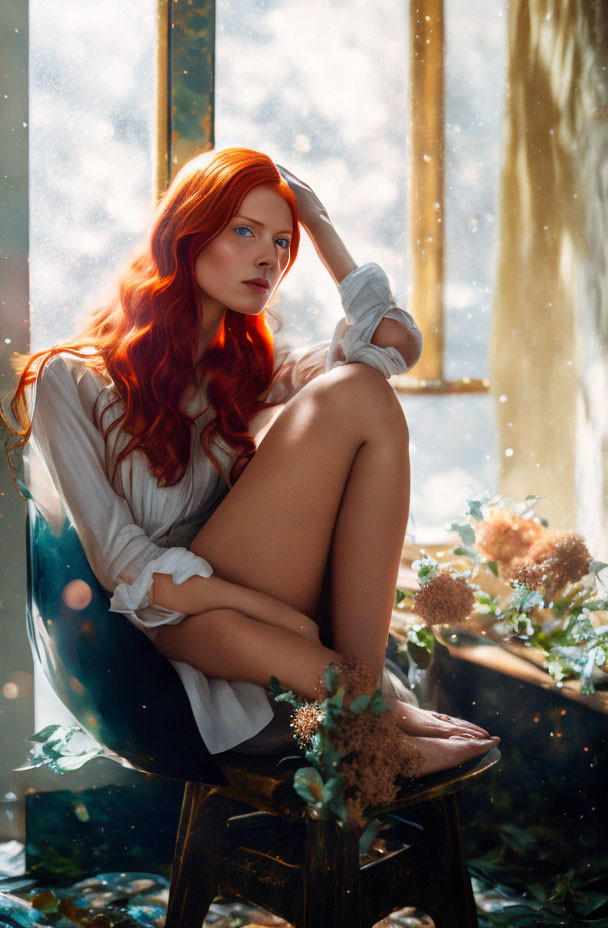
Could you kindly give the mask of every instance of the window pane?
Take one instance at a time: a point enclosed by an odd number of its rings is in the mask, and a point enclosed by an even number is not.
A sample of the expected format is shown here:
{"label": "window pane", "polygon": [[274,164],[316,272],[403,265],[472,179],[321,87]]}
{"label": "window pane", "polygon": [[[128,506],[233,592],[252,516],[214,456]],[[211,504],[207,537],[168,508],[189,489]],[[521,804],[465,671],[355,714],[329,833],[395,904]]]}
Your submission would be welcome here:
{"label": "window pane", "polygon": [[83,3],[78,0],[30,0],[30,281],[32,350],[43,348],[73,334],[77,315],[88,311],[112,295],[117,275],[131,248],[145,232],[152,208],[152,156],[155,125],[156,0],[106,0],[98,4]]}
{"label": "window pane", "polygon": [[452,545],[458,543],[458,535],[446,535],[445,523],[463,515],[466,510],[466,499],[483,492],[496,493],[498,481],[496,451],[496,427],[492,396],[488,394],[452,394],[440,396],[400,396],[401,404],[407,419],[410,435],[411,486],[411,512],[408,532],[417,544],[443,543],[443,538],[450,538]]}
{"label": "window pane", "polygon": [[446,203],[445,378],[450,379],[489,377],[488,347],[494,283],[499,165],[499,144],[505,87],[506,49],[506,0],[489,0],[485,4],[472,4],[466,0],[451,0],[444,4],[446,20]]}

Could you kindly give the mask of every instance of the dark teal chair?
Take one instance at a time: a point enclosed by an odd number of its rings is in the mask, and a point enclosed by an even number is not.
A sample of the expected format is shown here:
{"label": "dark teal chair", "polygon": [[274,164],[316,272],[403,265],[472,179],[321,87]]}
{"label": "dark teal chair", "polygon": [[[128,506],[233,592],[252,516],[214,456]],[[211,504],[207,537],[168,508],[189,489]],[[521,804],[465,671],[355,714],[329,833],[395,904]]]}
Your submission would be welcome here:
{"label": "dark teal chair", "polygon": [[[175,779],[221,784],[227,781],[202,741],[183,684],[170,662],[157,651],[151,641],[123,615],[109,611],[110,598],[92,572],[75,529],[67,518],[58,538],[32,501],[28,505],[27,527],[28,575],[27,632],[33,653],[38,659],[48,682],[61,701],[93,738],[143,771]],[[80,611],[69,608],[62,598],[63,589],[73,580],[85,580],[93,594],[90,604]]]}

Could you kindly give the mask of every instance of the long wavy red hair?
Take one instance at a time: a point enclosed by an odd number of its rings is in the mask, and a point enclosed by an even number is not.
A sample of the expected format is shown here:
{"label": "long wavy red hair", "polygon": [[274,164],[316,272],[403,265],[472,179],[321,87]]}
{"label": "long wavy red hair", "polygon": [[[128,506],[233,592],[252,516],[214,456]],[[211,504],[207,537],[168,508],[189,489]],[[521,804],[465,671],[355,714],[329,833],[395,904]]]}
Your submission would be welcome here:
{"label": "long wavy red hair", "polygon": [[219,473],[219,467],[210,446],[217,435],[238,453],[229,478],[232,484],[256,448],[247,426],[254,414],[270,405],[258,399],[271,383],[273,368],[273,339],[264,311],[257,316],[227,310],[216,336],[195,368],[192,346],[197,344],[201,318],[194,268],[195,257],[231,221],[248,191],[261,184],[271,184],[289,205],[294,220],[288,271],[295,260],[300,240],[295,197],[269,156],[244,148],[231,148],[194,157],[181,169],[160,201],[148,240],[135,256],[119,282],[117,300],[93,312],[82,332],[70,341],[30,355],[19,356],[14,366],[22,373],[10,406],[19,428],[2,418],[12,433],[6,445],[12,470],[11,452],[28,442],[32,426],[25,389],[35,384],[52,356],[66,351],[84,359],[89,367],[109,374],[124,405],[124,414],[111,422],[103,436],[120,424],[131,438],[117,458],[115,468],[135,449],[143,451],[160,486],[171,486],[180,480],[189,459],[194,419],[179,409],[184,392],[197,380],[205,379],[208,400],[216,414],[201,433],[201,445]]}

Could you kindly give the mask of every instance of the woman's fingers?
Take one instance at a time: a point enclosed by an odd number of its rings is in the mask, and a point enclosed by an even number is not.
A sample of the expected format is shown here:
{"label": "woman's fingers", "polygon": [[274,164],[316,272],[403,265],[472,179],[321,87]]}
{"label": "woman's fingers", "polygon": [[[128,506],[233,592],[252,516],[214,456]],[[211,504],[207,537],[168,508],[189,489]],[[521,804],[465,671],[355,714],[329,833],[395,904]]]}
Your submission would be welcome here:
{"label": "woman's fingers", "polygon": [[290,171],[277,163],[276,166],[279,172],[290,186],[294,183],[301,186],[308,187],[305,183],[298,178]]}
{"label": "woman's fingers", "polygon": [[283,166],[275,164],[281,175],[291,188],[295,196],[300,220],[305,228],[321,217],[329,218],[326,209],[310,186],[298,178],[291,172]]}

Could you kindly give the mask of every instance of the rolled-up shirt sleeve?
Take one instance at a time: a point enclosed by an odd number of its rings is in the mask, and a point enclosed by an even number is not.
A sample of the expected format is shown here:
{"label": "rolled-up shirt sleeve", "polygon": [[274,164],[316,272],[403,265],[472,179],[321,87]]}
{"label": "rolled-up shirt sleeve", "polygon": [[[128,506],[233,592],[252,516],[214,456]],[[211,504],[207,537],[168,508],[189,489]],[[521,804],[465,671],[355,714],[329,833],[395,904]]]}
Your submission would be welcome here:
{"label": "rolled-up shirt sleeve", "polygon": [[[411,314],[395,305],[387,275],[378,264],[371,262],[356,268],[342,280],[339,289],[345,317],[337,323],[326,357],[326,371],[342,364],[360,361],[378,369],[386,378],[407,371],[413,367],[421,355],[423,342],[422,335]],[[402,324],[411,335],[417,347],[417,353],[409,365],[396,347],[381,347],[371,344],[376,328],[384,318],[394,319]]]}
{"label": "rolled-up shirt sleeve", "polygon": [[[410,370],[418,360],[422,352],[423,341],[422,334],[411,314],[395,305],[387,275],[378,264],[371,262],[356,268],[345,277],[338,287],[345,316],[336,323],[332,339],[312,346],[293,347],[279,337],[275,342],[275,370],[266,401],[273,404],[286,402],[308,382],[320,374],[343,364],[362,362],[377,369],[387,378]],[[379,324],[385,317],[401,323],[410,335],[413,343],[412,359],[408,365],[397,347],[382,347],[372,344],[372,339]]]}
{"label": "rolled-up shirt sleeve", "polygon": [[[128,502],[115,491],[106,472],[105,463],[106,450],[103,436],[82,404],[77,383],[62,356],[55,356],[44,369],[37,384],[32,414],[31,455],[34,463],[37,455],[42,459],[69,518],[76,529],[88,561],[99,582],[111,595],[111,611],[125,613],[143,628],[182,621],[184,615],[149,603],[153,573],[170,574],[177,585],[194,576],[209,577],[214,572],[208,562],[182,547],[164,548],[152,542],[141,527],[135,523]],[[35,486],[29,486],[36,503]]]}

